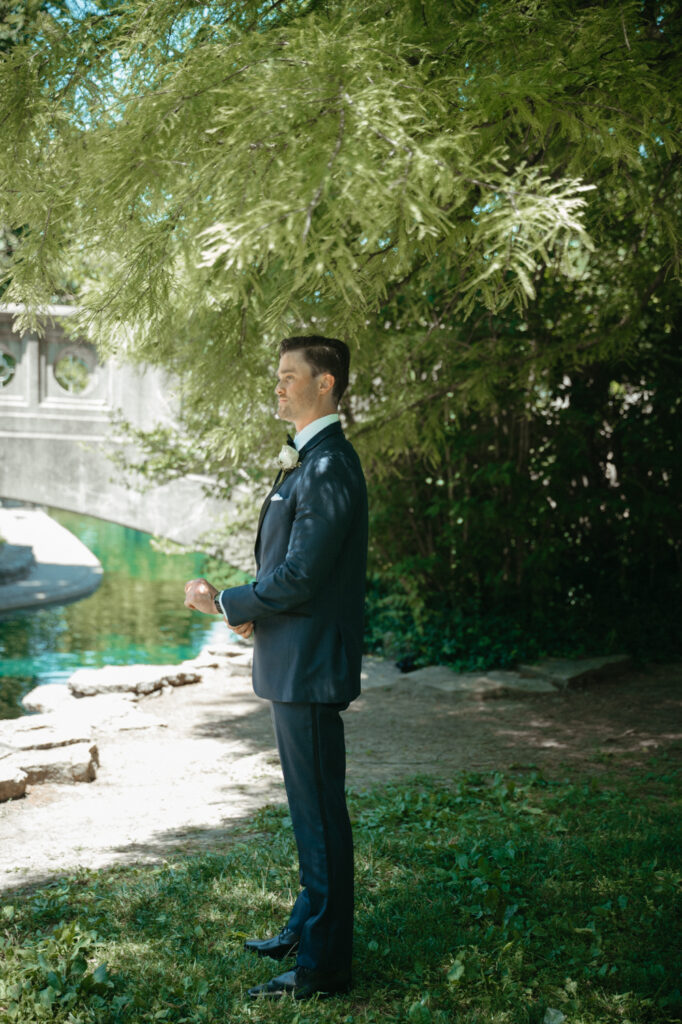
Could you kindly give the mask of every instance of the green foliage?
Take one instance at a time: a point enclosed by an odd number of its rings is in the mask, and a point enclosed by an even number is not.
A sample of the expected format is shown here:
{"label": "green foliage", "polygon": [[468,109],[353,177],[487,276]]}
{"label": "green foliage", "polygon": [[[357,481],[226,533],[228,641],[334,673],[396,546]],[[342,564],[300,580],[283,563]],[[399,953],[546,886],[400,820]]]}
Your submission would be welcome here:
{"label": "green foliage", "polygon": [[[18,946],[12,942],[11,932],[0,940],[0,955],[3,959],[3,973],[8,980],[0,980],[0,1000],[7,1001],[6,1007],[0,1007],[4,1019],[9,1021],[40,1020],[53,1020],[56,1015],[86,1004],[90,1011],[106,1007],[115,984],[103,962],[92,970],[91,961],[100,943],[96,933],[82,930],[77,921],[66,923],[61,923],[46,934],[38,934],[35,940]],[[8,905],[3,908],[3,921],[12,923],[15,907]]]}
{"label": "green foliage", "polygon": [[[0,996],[0,1020],[43,1020],[39,996],[55,963],[79,991],[70,1005],[55,997],[49,1020],[103,1024],[158,1020],[186,1024],[217,1020],[320,1024],[434,1022],[497,1020],[502,1024],[540,1024],[550,1011],[591,1024],[619,1018],[657,1024],[678,1018],[682,1009],[679,981],[682,958],[677,923],[680,910],[679,840],[679,772],[664,760],[613,780],[549,781],[531,766],[515,773],[459,773],[448,787],[423,778],[349,796],[357,850],[357,905],[354,986],[350,996],[305,1004],[253,1005],[245,997],[247,987],[280,969],[276,963],[257,960],[243,950],[244,937],[281,926],[291,893],[297,891],[294,844],[285,808],[265,807],[225,849],[156,866],[121,867],[107,872],[80,872],[35,892],[14,895],[3,911],[3,939],[0,948],[0,986],[17,986],[12,970],[21,963],[21,1002]],[[95,991],[83,982],[105,959],[110,966]],[[88,959],[88,973],[82,973],[81,957]]]}
{"label": "green foliage", "polygon": [[[7,298],[35,305],[52,299],[66,268],[90,264],[77,299],[85,311],[71,323],[112,351],[166,366],[182,380],[183,408],[193,418],[208,406],[242,428],[226,445],[233,460],[272,439],[268,394],[274,339],[293,330],[319,328],[348,337],[355,347],[356,401],[347,409],[350,420],[362,419],[369,455],[389,455],[412,444],[431,454],[435,438],[419,424],[429,404],[441,407],[448,391],[465,401],[487,401],[496,382],[527,375],[535,361],[573,365],[584,360],[583,335],[597,330],[599,349],[629,344],[606,310],[560,345],[544,338],[518,337],[513,345],[475,328],[483,312],[521,309],[533,301],[546,274],[571,281],[587,270],[613,282],[611,236],[615,223],[655,221],[665,233],[659,266],[664,275],[676,271],[679,224],[670,195],[678,182],[680,86],[672,67],[680,49],[679,18],[667,4],[604,3],[489,4],[400,1],[389,14],[378,0],[264,6],[254,0],[202,5],[175,0],[147,4],[132,1],[95,11],[39,11],[29,37],[17,41],[0,60],[0,90],[5,98],[0,165],[0,222],[23,231],[12,253]],[[213,415],[197,440],[213,455],[225,454],[226,440]],[[637,298],[626,276],[612,309]],[[625,269],[639,263],[639,249],[623,255]]]}
{"label": "green foliage", "polygon": [[[419,639],[435,623],[432,640],[412,646],[462,664],[509,660],[514,649],[545,650],[562,623],[572,622],[574,648],[610,648],[629,636],[640,651],[659,645],[652,609],[680,609],[680,404],[670,383],[679,375],[682,98],[682,16],[670,2],[469,2],[400,0],[389,9],[377,0],[286,3],[107,2],[93,8],[32,4],[13,24],[0,60],[0,214],[7,300],[29,303],[22,324],[35,325],[39,304],[76,292],[82,311],[68,327],[97,341],[105,352],[161,365],[176,375],[181,411],[176,430],[158,429],[140,439],[139,474],[155,481],[194,471],[215,478],[222,492],[260,487],[282,433],[271,412],[275,343],[282,335],[317,330],[348,338],[353,350],[353,375],[342,418],[371,478],[375,525],[373,560],[384,593]],[[436,629],[451,647],[437,651]]]}
{"label": "green foliage", "polygon": [[80,394],[87,386],[89,378],[89,371],[84,361],[75,355],[69,354],[58,361],[54,369],[55,376],[61,387],[69,393]]}
{"label": "green foliage", "polygon": [[[682,446],[682,410],[677,371],[682,362],[680,290],[673,281],[662,283],[657,303],[638,315],[628,356],[615,354],[577,369],[536,370],[527,387],[498,387],[494,403],[483,409],[443,405],[425,413],[436,451],[430,463],[414,452],[395,457],[390,475],[371,481],[371,498],[374,578],[368,608],[369,644],[380,650],[383,634],[393,634],[391,654],[412,652],[421,661],[448,661],[463,669],[489,667],[543,654],[574,654],[626,650],[645,657],[668,657],[680,654],[679,617],[682,611],[682,478],[679,471]],[[570,335],[575,286],[543,281],[536,303],[516,319],[488,317],[487,330],[514,345],[517,337],[542,337],[557,325]],[[595,305],[602,301],[602,285],[583,279],[581,305],[590,292]],[[641,266],[640,288],[656,269],[657,238],[650,239],[652,267]],[[623,227],[621,241],[635,242],[639,227]]]}
{"label": "green foliage", "polygon": [[627,605],[616,595],[612,603],[584,602],[581,606],[558,602],[532,614],[512,601],[486,612],[471,604],[452,606],[432,600],[420,603],[418,616],[404,593],[383,581],[371,581],[367,598],[365,640],[366,649],[397,661],[405,659],[415,667],[441,663],[463,673],[496,668],[511,668],[548,657],[583,657],[629,653],[637,660],[662,661],[678,658],[680,654],[679,622],[682,597],[679,588],[669,587],[647,604],[643,600]]}
{"label": "green foliage", "polygon": [[32,689],[35,684],[34,676],[8,676],[3,674],[0,678],[0,720],[18,718],[24,713],[21,703],[21,698]]}

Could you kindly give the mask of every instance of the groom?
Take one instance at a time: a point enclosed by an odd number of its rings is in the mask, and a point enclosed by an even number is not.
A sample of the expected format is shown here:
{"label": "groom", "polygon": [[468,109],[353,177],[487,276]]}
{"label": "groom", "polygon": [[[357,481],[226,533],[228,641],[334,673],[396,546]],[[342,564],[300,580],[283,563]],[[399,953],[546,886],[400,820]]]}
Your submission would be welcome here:
{"label": "groom", "polygon": [[258,579],[252,584],[219,591],[203,578],[185,584],[185,606],[209,613],[221,612],[232,630],[245,637],[254,636],[253,684],[256,694],[271,701],[275,733],[298,851],[301,890],[283,930],[273,938],[248,940],[245,947],[261,956],[283,959],[296,954],[295,968],[249,990],[251,998],[278,998],[288,992],[298,999],[346,991],[350,987],[353,916],[353,843],[345,796],[345,740],[341,713],[359,693],[367,542],[367,494],[360,461],[341,430],[337,408],[348,382],[350,354],[344,342],[320,336],[289,337],[280,343],[277,391],[279,418],[295,424],[294,442],[280,452],[280,472],[260,512],[255,548]]}

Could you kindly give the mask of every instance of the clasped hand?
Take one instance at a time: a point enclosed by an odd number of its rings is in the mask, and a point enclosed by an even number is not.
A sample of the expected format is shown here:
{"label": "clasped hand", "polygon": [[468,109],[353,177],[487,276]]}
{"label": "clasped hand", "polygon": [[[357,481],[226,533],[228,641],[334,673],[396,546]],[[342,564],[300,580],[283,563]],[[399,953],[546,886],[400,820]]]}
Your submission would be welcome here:
{"label": "clasped hand", "polygon": [[[185,593],[184,606],[190,609],[199,611],[205,614],[219,614],[214,602],[214,598],[218,594],[218,590],[209,582],[201,577],[187,582],[184,587]],[[232,625],[224,615],[226,623],[231,630],[245,639],[249,637],[253,631],[253,622],[249,622],[239,625]]]}

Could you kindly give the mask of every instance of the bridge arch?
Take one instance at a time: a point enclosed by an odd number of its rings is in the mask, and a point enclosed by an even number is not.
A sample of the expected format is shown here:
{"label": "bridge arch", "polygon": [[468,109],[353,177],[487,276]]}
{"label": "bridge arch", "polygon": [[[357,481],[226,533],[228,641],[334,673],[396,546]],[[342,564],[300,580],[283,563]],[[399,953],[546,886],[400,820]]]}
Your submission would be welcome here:
{"label": "bridge arch", "polygon": [[[206,496],[205,489],[212,482],[205,477],[190,476],[140,492],[129,489],[116,476],[117,471],[105,451],[117,442],[112,429],[112,415],[119,411],[134,427],[144,428],[173,421],[173,404],[169,396],[168,378],[158,370],[99,360],[96,349],[87,342],[68,338],[59,321],[73,314],[73,307],[55,305],[47,308],[44,336],[28,333],[21,336],[13,330],[13,319],[22,307],[7,305],[0,308],[0,498],[51,506],[101,518],[189,545],[210,532],[212,523],[229,513],[226,503]],[[231,551],[233,565],[251,561],[241,543],[238,555]]]}

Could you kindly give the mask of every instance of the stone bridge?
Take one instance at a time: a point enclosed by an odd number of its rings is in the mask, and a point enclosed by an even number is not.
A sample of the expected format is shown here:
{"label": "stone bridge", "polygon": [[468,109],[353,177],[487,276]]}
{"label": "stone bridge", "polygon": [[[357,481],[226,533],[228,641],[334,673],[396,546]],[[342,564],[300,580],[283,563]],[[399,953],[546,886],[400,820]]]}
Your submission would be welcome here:
{"label": "stone bridge", "polygon": [[117,411],[136,427],[148,428],[156,424],[173,422],[173,410],[166,377],[159,371],[99,360],[95,348],[86,342],[69,339],[59,323],[74,311],[65,305],[47,308],[44,336],[28,333],[21,337],[13,330],[13,318],[21,307],[0,306],[0,499],[12,499],[91,515],[190,545],[230,511],[225,504],[207,498],[204,490],[211,480],[193,475],[140,493],[123,485],[107,452],[118,445],[110,417]]}

